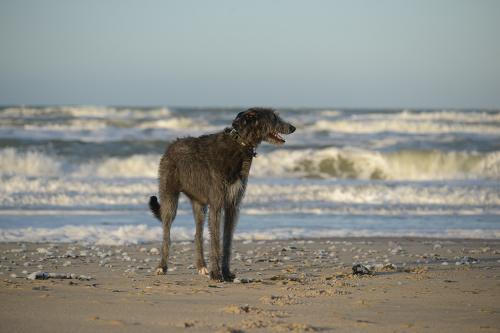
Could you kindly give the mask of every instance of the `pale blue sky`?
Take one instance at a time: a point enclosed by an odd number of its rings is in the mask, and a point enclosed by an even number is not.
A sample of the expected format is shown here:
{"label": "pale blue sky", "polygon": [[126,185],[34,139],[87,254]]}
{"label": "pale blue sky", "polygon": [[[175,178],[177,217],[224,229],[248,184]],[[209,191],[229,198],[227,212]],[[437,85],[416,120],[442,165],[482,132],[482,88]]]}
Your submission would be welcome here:
{"label": "pale blue sky", "polygon": [[173,106],[241,106],[258,105],[302,107],[367,107],[500,108],[500,1],[460,0],[290,1],[267,0],[249,1],[205,1],[45,0],[0,0],[0,104],[168,105]]}

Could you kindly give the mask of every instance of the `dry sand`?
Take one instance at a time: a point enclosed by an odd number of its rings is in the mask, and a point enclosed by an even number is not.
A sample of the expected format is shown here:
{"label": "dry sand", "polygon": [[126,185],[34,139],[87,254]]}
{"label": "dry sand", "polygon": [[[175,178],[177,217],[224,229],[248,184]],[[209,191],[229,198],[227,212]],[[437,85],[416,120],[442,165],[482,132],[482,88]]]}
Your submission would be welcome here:
{"label": "dry sand", "polygon": [[[165,276],[152,275],[160,256],[156,250],[161,244],[150,244],[123,246],[107,246],[72,244],[40,244],[0,243],[0,332],[94,332],[105,331],[156,332],[460,332],[500,332],[500,240],[480,240],[392,239],[369,239],[333,239],[285,241],[235,242],[232,265],[241,283],[217,283],[195,273],[193,244],[185,242],[172,244],[171,271]],[[370,276],[353,276],[351,268],[354,263],[374,265],[375,274]],[[30,280],[25,277],[36,271],[60,274],[44,280]],[[61,272],[73,278],[62,279]]]}

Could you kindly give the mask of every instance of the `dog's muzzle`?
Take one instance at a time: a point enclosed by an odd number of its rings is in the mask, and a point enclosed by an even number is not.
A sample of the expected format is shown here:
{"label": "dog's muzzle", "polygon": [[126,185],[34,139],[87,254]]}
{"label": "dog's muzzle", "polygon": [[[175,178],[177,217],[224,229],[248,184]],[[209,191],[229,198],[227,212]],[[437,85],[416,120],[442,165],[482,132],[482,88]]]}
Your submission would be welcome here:
{"label": "dog's muzzle", "polygon": [[265,140],[273,144],[280,145],[284,143],[285,143],[285,139],[281,136],[281,134],[285,134],[285,135],[293,133],[296,129],[293,125],[289,124],[280,127],[279,129],[275,130],[268,134],[268,136]]}

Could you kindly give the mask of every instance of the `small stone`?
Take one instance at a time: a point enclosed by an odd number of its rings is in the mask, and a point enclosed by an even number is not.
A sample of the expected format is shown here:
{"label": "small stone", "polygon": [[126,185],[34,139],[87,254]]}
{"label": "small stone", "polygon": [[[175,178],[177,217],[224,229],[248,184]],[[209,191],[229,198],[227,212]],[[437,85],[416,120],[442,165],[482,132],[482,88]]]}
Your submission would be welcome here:
{"label": "small stone", "polygon": [[454,264],[459,265],[467,265],[476,264],[480,261],[477,259],[472,257],[466,256],[465,256],[461,258]]}
{"label": "small stone", "polygon": [[49,278],[49,274],[47,272],[37,271],[32,273],[27,276],[27,279],[32,280],[43,279],[47,279]]}
{"label": "small stone", "polygon": [[392,271],[397,270],[397,266],[391,263],[388,263],[383,266],[383,270],[390,271]]}
{"label": "small stone", "polygon": [[87,280],[91,280],[92,278],[93,277],[82,275],[78,275],[74,273],[50,273],[39,271],[31,273],[27,277],[27,279],[32,280],[43,280],[51,278],[54,279],[72,279]]}
{"label": "small stone", "polygon": [[402,254],[404,251],[402,247],[398,245],[393,248],[389,250],[393,255]]}
{"label": "small stone", "polygon": [[352,266],[352,270],[354,275],[372,275],[373,273],[369,268],[361,264],[356,264]]}
{"label": "small stone", "polygon": [[53,254],[47,249],[45,248],[37,248],[37,252],[40,254],[44,254],[49,255]]}

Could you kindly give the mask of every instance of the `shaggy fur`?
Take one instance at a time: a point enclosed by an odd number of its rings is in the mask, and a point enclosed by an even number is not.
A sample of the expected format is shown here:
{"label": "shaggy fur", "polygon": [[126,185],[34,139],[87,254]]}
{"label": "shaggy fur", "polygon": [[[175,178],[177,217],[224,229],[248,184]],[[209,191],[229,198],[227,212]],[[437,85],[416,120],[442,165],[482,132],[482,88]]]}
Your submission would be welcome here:
{"label": "shaggy fur", "polygon": [[[263,141],[279,145],[286,141],[279,134],[289,134],[295,131],[295,127],[284,121],[272,109],[252,108],[238,114],[232,124],[232,128],[226,128],[224,131],[196,138],[190,137],[178,139],[169,146],[161,159],[159,169],[159,193],[161,205],[155,196],[151,196],[149,204],[151,211],[163,224],[163,241],[160,262],[156,274],[166,274],[170,240],[170,229],[176,215],[179,193],[184,193],[191,201],[196,227],[195,239],[196,253],[196,265],[200,274],[209,274],[211,279],[222,281],[232,281],[234,277],[230,270],[230,259],[232,238],[239,212],[239,207],[245,191],[251,164],[257,146]],[[206,267],[203,252],[203,225],[207,210],[209,205],[210,263],[210,273]],[[222,213],[224,211],[222,250],[221,254],[220,228]]]}

